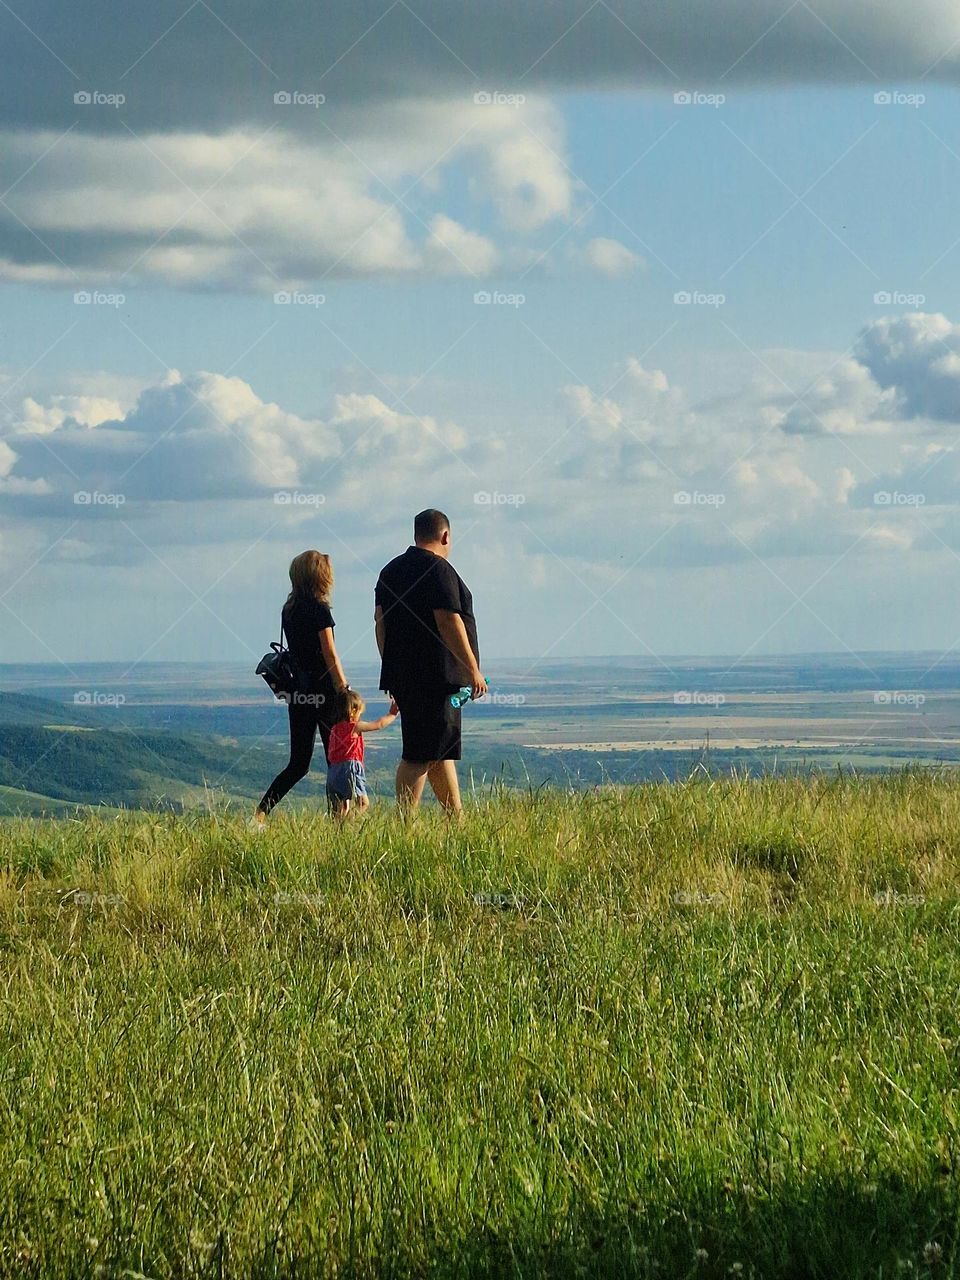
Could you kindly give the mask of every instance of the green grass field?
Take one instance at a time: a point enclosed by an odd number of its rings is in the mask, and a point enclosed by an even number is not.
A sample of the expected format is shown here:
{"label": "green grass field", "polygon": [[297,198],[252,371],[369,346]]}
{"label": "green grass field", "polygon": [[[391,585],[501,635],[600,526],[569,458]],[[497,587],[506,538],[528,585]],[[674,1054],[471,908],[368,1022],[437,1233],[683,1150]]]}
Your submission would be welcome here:
{"label": "green grass field", "polygon": [[631,790],[477,798],[459,828],[428,811],[404,828],[385,804],[366,821],[337,829],[319,814],[279,814],[263,838],[247,831],[241,816],[128,815],[0,823],[0,1274],[23,1277],[489,1277],[863,1277],[960,1274],[960,779],[909,772],[877,780],[696,781]]}

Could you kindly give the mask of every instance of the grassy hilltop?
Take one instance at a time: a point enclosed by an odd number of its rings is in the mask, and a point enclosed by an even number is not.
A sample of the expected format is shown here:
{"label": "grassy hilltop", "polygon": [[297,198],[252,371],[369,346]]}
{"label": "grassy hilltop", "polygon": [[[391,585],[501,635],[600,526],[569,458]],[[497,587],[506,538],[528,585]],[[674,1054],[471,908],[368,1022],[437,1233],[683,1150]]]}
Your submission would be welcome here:
{"label": "grassy hilltop", "polygon": [[233,816],[150,814],[0,822],[0,1276],[848,1277],[960,1274],[958,1167],[960,1146],[960,779],[908,772],[883,779],[707,781],[578,794],[489,797],[454,830],[428,812],[404,828],[384,805],[365,822],[337,829],[319,814],[280,814],[260,839]]}

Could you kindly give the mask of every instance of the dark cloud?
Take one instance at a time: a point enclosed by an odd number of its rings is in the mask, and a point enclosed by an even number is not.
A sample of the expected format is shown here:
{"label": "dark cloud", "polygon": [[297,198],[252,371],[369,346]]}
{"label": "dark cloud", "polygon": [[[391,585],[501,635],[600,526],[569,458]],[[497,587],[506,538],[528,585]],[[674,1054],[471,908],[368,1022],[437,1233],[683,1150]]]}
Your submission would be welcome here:
{"label": "dark cloud", "polygon": [[[106,132],[117,127],[117,112],[109,105],[74,108],[76,90],[126,94],[122,117],[134,129],[223,131],[244,122],[274,122],[273,94],[279,91],[323,92],[334,108],[344,104],[374,111],[384,100],[408,97],[444,97],[467,91],[617,87],[624,89],[821,81],[844,83],[910,79],[926,72],[953,80],[958,63],[952,47],[960,34],[960,14],[950,0],[919,0],[897,7],[884,0],[818,0],[786,6],[779,0],[685,0],[666,5],[657,0],[563,0],[526,5],[499,0],[337,0],[310,7],[297,0],[211,2],[171,0],[133,7],[111,0],[39,0],[0,15],[7,65],[0,87],[0,119],[17,126],[65,127],[78,119],[81,129]],[[295,108],[297,128],[321,130],[315,111]]]}

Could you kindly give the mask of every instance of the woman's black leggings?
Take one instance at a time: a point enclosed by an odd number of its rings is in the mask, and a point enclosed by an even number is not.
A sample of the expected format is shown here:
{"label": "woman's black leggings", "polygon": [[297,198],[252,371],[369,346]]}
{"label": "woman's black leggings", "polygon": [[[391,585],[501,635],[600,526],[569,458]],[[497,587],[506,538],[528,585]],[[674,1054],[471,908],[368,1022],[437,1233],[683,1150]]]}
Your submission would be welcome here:
{"label": "woman's black leggings", "polygon": [[290,733],[290,758],[288,764],[273,781],[261,800],[258,808],[266,814],[286,795],[289,790],[309,772],[314,750],[316,734],[319,730],[326,758],[330,734],[330,726],[323,717],[324,707],[313,704],[299,704],[292,701],[288,708]]}

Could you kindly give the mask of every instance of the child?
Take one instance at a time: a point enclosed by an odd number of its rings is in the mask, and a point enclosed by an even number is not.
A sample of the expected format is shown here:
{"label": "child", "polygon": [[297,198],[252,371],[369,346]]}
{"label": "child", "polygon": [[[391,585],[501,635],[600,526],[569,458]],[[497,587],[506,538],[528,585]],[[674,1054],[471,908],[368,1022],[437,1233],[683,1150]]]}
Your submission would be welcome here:
{"label": "child", "polygon": [[392,724],[398,713],[396,702],[392,702],[387,714],[372,722],[360,721],[366,703],[356,691],[349,689],[342,694],[341,707],[343,718],[332,726],[329,742],[326,792],[331,811],[339,818],[347,817],[353,801],[360,812],[365,811],[369,806],[364,767],[364,744],[363,733],[378,731]]}

